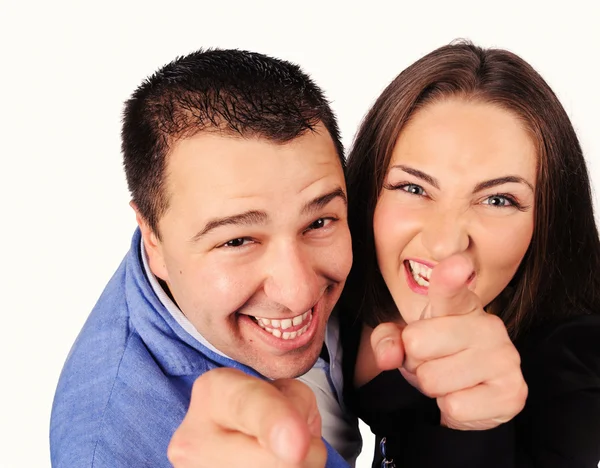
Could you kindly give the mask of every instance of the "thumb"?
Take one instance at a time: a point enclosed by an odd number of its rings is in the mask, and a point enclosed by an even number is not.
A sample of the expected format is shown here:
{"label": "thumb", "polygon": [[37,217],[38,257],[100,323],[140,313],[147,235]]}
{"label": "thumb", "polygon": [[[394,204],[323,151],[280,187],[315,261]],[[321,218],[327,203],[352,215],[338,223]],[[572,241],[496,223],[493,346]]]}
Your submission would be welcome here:
{"label": "thumb", "polygon": [[477,309],[478,299],[473,291],[475,278],[474,266],[470,258],[462,254],[457,254],[443,260],[433,268],[430,280],[428,294],[429,303],[423,312],[422,318],[426,318],[467,314]]}
{"label": "thumb", "polygon": [[370,343],[378,369],[382,371],[396,369],[402,367],[405,357],[404,348],[402,340],[402,331],[404,327],[395,323],[388,322],[379,325],[371,332]]}

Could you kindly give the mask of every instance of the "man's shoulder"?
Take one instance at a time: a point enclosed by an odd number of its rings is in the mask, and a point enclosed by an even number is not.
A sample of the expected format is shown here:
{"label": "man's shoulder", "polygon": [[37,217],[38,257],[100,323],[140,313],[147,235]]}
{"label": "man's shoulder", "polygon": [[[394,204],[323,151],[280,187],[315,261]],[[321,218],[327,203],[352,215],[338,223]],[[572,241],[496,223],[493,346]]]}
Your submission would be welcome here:
{"label": "man's shoulder", "polygon": [[110,281],[84,324],[71,349],[62,370],[57,389],[56,399],[60,401],[63,391],[70,396],[80,394],[88,396],[96,394],[105,390],[111,386],[132,335],[129,315],[124,292],[124,288],[120,289],[122,282],[118,276],[125,276],[120,267]]}
{"label": "man's shoulder", "polygon": [[112,389],[101,412],[96,413],[99,419],[88,418],[88,425],[92,425],[90,449],[93,443],[92,466],[113,467],[150,466],[156,467],[170,466],[166,455],[169,442],[174,432],[183,419],[188,406],[191,383],[181,378],[174,378],[164,374],[159,368],[146,364],[139,366],[140,361],[134,357],[134,353],[126,351],[120,368],[115,377]]}
{"label": "man's shoulder", "polygon": [[[165,375],[159,363],[133,325],[130,314],[131,303],[128,299],[126,283],[127,272],[124,261],[105,288],[82,328],[67,358],[60,376],[54,399],[50,427],[50,441],[53,466],[161,466],[167,463],[165,452],[157,452],[158,448],[165,449],[173,429],[183,416],[187,403],[180,380]],[[146,433],[154,440],[148,447],[143,446]],[[151,464],[142,458],[152,457]],[[164,415],[156,410],[163,407]]]}
{"label": "man's shoulder", "polygon": [[75,347],[65,367],[58,386],[52,412],[50,438],[53,465],[58,467],[75,466],[123,467],[128,466],[170,466],[166,457],[167,445],[174,431],[185,415],[194,376],[172,376],[164,372],[135,331],[123,324],[122,338],[99,344],[93,352],[91,346]]}

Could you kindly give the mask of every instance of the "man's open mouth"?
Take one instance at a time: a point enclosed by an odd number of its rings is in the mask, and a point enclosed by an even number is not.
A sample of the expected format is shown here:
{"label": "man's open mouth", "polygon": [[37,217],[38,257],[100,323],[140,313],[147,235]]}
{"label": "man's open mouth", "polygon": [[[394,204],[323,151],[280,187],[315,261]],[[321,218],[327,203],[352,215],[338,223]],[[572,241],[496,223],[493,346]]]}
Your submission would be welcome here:
{"label": "man's open mouth", "polygon": [[250,316],[261,328],[274,336],[274,337],[286,340],[291,340],[300,336],[306,332],[312,321],[313,315],[312,309],[294,317],[279,319]]}

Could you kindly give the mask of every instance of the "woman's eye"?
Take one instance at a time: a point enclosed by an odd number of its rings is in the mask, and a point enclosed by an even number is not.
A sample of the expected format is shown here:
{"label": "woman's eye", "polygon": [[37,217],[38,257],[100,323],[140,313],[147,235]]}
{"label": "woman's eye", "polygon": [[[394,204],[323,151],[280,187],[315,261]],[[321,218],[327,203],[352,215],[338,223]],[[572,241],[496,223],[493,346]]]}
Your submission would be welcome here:
{"label": "woman's eye", "polygon": [[501,195],[494,195],[487,198],[482,203],[488,205],[495,207],[500,207],[513,206],[514,203],[509,197]]}
{"label": "woman's eye", "polygon": [[420,186],[415,184],[406,184],[400,187],[400,189],[404,191],[414,195],[423,196],[427,195],[427,194],[424,189]]}

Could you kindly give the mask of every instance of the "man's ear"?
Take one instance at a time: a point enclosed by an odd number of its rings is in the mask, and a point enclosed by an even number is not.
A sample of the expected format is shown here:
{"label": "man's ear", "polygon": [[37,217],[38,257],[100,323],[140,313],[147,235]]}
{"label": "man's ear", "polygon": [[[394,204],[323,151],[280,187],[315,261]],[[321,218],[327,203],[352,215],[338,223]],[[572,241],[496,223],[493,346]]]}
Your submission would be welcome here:
{"label": "man's ear", "polygon": [[136,204],[132,200],[130,204],[136,215],[136,220],[140,229],[150,269],[154,275],[168,283],[168,274],[164,257],[163,246],[160,240],[145,218],[140,212]]}

